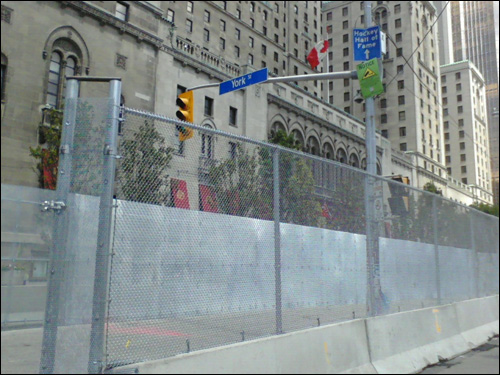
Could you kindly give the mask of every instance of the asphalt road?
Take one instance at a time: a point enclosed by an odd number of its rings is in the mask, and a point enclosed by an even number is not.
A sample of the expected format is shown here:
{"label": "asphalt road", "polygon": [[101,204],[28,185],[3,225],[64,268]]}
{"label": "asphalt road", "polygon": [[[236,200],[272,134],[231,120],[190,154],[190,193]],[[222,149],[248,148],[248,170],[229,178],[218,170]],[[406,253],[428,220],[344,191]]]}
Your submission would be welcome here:
{"label": "asphalt road", "polygon": [[499,338],[497,337],[486,344],[468,353],[446,362],[442,362],[437,365],[428,368],[420,374],[499,374]]}

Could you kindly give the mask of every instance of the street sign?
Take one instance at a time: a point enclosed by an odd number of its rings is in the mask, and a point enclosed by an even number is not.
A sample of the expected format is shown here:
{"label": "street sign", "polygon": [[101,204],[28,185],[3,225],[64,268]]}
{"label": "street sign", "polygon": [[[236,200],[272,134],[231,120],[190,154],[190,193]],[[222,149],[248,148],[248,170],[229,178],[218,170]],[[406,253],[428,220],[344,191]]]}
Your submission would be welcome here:
{"label": "street sign", "polygon": [[375,58],[357,66],[357,71],[358,79],[360,83],[361,91],[362,96],[366,99],[380,94],[384,92],[384,89],[379,72],[378,60]]}
{"label": "street sign", "polygon": [[268,80],[268,68],[265,68],[258,71],[252,72],[225,82],[221,83],[219,86],[219,95],[242,89],[254,84],[260,83]]}
{"label": "street sign", "polygon": [[381,45],[382,45],[381,41],[380,28],[379,26],[375,26],[367,29],[354,29],[353,32],[354,54],[354,61],[366,61],[375,58],[382,58]]}

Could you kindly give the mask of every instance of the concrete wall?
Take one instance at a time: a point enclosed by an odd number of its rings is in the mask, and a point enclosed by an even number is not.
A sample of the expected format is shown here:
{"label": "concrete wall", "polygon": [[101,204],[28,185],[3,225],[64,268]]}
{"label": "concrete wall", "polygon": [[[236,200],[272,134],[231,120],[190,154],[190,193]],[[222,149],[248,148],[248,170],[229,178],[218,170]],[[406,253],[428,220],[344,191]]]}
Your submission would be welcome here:
{"label": "concrete wall", "polygon": [[[417,373],[427,366],[456,356],[484,343],[490,338],[499,333],[498,324],[498,315],[499,300],[498,295],[491,297],[374,318],[352,321],[233,345],[186,354],[162,360],[141,363],[112,369],[110,373],[127,373],[133,371],[140,374],[167,373],[379,373]],[[470,332],[474,332],[476,339],[474,343],[470,343],[464,335]]]}

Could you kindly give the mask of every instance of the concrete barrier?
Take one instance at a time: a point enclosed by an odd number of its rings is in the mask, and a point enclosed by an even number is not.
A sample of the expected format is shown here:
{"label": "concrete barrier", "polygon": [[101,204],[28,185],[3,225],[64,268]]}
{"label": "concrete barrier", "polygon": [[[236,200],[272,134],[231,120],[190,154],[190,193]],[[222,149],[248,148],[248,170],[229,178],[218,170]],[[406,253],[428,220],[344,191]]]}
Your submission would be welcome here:
{"label": "concrete barrier", "polygon": [[319,373],[376,373],[370,362],[365,323],[364,319],[346,322],[307,330],[222,347],[185,354],[166,359],[126,366],[114,369],[115,373],[128,373],[132,371],[142,374],[175,373]]}
{"label": "concrete barrier", "polygon": [[483,344],[492,337],[499,334],[499,295],[490,297],[482,298],[460,302],[454,304],[457,312],[458,323],[460,331],[465,340],[468,344],[470,348],[474,348]]}
{"label": "concrete barrier", "polygon": [[429,365],[439,362],[439,360],[452,358],[470,349],[458,328],[458,321],[455,306],[451,305],[445,305],[434,308],[429,308],[368,319],[366,320],[372,364],[378,373],[415,373]]}

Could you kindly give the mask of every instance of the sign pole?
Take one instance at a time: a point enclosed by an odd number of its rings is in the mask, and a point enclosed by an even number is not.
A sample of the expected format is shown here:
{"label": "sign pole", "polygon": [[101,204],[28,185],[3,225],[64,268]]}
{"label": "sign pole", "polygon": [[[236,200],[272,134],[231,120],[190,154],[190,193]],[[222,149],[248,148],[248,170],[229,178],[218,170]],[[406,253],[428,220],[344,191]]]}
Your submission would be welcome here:
{"label": "sign pole", "polygon": [[[365,204],[366,212],[366,237],[367,259],[367,305],[369,312],[369,316],[376,316],[380,311],[381,301],[380,275],[378,229],[375,221],[374,192],[374,177],[368,176],[366,178]],[[374,98],[369,96],[366,100],[366,141],[367,163],[367,172],[371,175],[376,175],[376,141],[375,118]],[[365,12],[366,28],[372,27],[372,12],[371,1],[365,1]]]}

